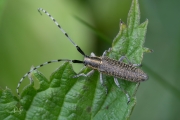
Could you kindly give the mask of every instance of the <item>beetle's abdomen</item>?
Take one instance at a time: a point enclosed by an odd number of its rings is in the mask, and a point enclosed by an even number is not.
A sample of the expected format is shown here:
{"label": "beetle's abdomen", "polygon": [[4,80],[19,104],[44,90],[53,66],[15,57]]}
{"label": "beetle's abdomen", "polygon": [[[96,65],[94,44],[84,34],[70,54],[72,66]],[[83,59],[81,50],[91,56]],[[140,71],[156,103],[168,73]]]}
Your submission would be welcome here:
{"label": "beetle's abdomen", "polygon": [[119,78],[134,82],[138,82],[147,80],[148,78],[148,76],[140,69],[133,66],[129,64],[124,63],[116,60],[111,59],[107,57],[102,57],[102,61],[100,65],[99,66],[99,71],[105,74],[116,77],[117,78]]}

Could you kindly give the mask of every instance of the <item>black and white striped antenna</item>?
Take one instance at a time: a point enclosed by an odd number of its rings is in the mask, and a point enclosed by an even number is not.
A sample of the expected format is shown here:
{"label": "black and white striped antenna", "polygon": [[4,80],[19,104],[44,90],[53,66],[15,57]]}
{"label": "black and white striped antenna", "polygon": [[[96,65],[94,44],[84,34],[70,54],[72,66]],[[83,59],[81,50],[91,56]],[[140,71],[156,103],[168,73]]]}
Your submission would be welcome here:
{"label": "black and white striped antenna", "polygon": [[45,10],[41,8],[38,8],[38,10],[42,16],[41,10],[42,11],[52,19],[53,22],[54,20],[54,22],[58,27],[64,34],[68,39],[76,48],[83,56],[86,56],[84,52],[81,50],[79,46],[75,44],[75,43],[69,36],[62,28],[54,18]]}
{"label": "black and white striped antenna", "polygon": [[[20,96],[19,92],[19,88],[23,80],[31,73],[35,70],[48,64],[56,62],[66,61],[74,63],[79,63],[83,64],[84,62],[79,60],[75,60],[63,59],[59,59],[57,60],[53,60],[40,64],[40,65],[33,68],[22,77],[19,82],[16,89],[18,96]],[[38,8],[38,10],[42,16],[41,10],[43,12],[51,18],[58,27],[64,34],[68,39],[76,48],[84,57],[87,57],[87,55],[85,55],[85,54],[81,49],[69,36],[62,28],[54,18],[45,10],[41,8]]]}

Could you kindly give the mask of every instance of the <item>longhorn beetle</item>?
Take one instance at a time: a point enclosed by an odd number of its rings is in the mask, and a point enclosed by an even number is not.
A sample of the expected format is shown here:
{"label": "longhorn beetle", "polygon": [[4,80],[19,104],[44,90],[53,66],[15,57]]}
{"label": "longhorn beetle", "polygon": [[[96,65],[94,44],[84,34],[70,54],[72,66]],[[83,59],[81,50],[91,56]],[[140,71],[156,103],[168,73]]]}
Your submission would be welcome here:
{"label": "longhorn beetle", "polygon": [[[104,74],[115,77],[114,78],[114,81],[116,85],[120,88],[120,85],[117,79],[118,78],[133,82],[139,82],[147,80],[148,78],[147,74],[146,74],[140,69],[136,67],[140,65],[138,64],[131,64],[128,59],[124,56],[121,57],[118,61],[110,58],[106,56],[106,52],[108,51],[105,51],[101,57],[98,57],[93,53],[89,56],[84,53],[79,46],[75,44],[75,43],[69,36],[62,28],[52,16],[45,10],[41,8],[38,8],[39,13],[42,15],[40,11],[42,11],[51,18],[58,27],[64,34],[72,44],[76,47],[77,51],[83,55],[84,56],[84,60],[83,61],[79,60],[60,59],[56,60],[52,60],[44,63],[40,65],[35,67],[25,74],[20,80],[17,86],[17,88],[16,90],[19,97],[19,92],[18,90],[22,81],[23,81],[26,76],[27,76],[33,71],[45,65],[55,62],[66,61],[74,63],[78,63],[83,64],[88,67],[91,68],[92,68],[92,70],[86,74],[82,73],[75,76],[74,77],[84,76],[87,77],[91,75],[94,71],[94,70],[98,70],[100,73],[100,82],[103,86],[103,81],[102,74]],[[126,94],[126,96],[128,100],[129,103],[130,99],[130,98],[128,94],[123,90]],[[124,58],[125,59],[129,62],[129,64],[122,62]]]}

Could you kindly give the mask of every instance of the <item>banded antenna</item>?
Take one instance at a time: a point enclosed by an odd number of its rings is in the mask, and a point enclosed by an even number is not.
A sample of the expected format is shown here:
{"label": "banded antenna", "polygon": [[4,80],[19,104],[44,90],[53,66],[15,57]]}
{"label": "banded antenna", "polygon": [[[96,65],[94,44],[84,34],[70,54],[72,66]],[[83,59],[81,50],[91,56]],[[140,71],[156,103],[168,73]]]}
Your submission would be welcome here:
{"label": "banded antenna", "polygon": [[[48,64],[56,62],[66,61],[74,63],[79,63],[84,64],[84,61],[76,60],[63,59],[59,59],[57,60],[53,60],[40,64],[40,65],[33,68],[22,77],[19,82],[16,89],[18,96],[20,96],[19,89],[20,86],[23,80],[31,73],[35,70]],[[58,27],[64,34],[73,45],[75,46],[79,53],[81,53],[84,57],[88,57],[81,49],[78,45],[75,44],[75,43],[69,36],[62,28],[54,18],[45,10],[41,8],[38,8],[39,13],[42,15],[41,11],[42,11],[51,18],[52,22],[53,20],[54,22]]]}
{"label": "banded antenna", "polygon": [[62,28],[54,18],[45,10],[41,8],[38,8],[39,13],[42,15],[41,11],[42,11],[51,18],[52,22],[53,20],[54,22],[58,27],[64,34],[68,39],[76,48],[83,56],[87,56],[85,54],[78,45],[75,44],[75,43],[69,36]]}

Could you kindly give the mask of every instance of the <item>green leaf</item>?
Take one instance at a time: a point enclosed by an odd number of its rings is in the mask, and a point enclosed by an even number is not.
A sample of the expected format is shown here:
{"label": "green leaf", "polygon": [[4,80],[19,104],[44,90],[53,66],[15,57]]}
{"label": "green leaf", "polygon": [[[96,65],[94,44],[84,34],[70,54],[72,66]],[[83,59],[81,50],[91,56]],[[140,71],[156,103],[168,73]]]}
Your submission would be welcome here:
{"label": "green leaf", "polygon": [[[35,71],[30,75],[30,79],[37,79],[41,86],[37,89],[33,88],[34,84],[33,81],[29,86],[25,87],[21,95],[21,99],[19,100],[15,97],[12,94],[9,90],[1,90],[0,103],[0,107],[1,119],[9,119],[44,120],[48,119],[55,120],[63,120],[67,119],[72,120],[91,120],[89,119],[98,120],[107,120],[111,119],[120,120],[125,120],[129,119],[132,111],[136,103],[136,99],[135,94],[137,90],[139,83],[134,83],[119,79],[119,84],[120,82],[122,88],[131,96],[131,100],[129,104],[127,104],[127,98],[124,92],[116,86],[114,82],[113,77],[109,76],[104,76],[105,83],[108,89],[108,93],[106,95],[106,90],[104,86],[101,85],[99,79],[100,75],[98,71],[95,71],[95,73],[89,77],[83,77],[73,78],[74,75],[76,75],[70,63],[66,62],[52,74],[49,81],[39,72]],[[122,56],[126,55],[128,59],[134,63],[140,64],[143,58],[143,52],[147,52],[149,50],[143,47],[148,22],[147,19],[144,23],[140,24],[140,16],[138,0],[133,0],[127,21],[127,25],[121,21],[120,26],[120,30],[118,34],[113,41],[112,48],[108,50],[108,54],[107,55],[111,58],[118,60]],[[92,69],[88,68],[84,68],[80,73],[87,73]]]}
{"label": "green leaf", "polygon": [[22,106],[19,106],[19,102],[17,98],[13,96],[11,90],[7,88],[4,90],[0,89],[0,119],[2,120],[6,120],[4,119],[9,120],[20,119],[25,117],[25,111],[24,111]]}

